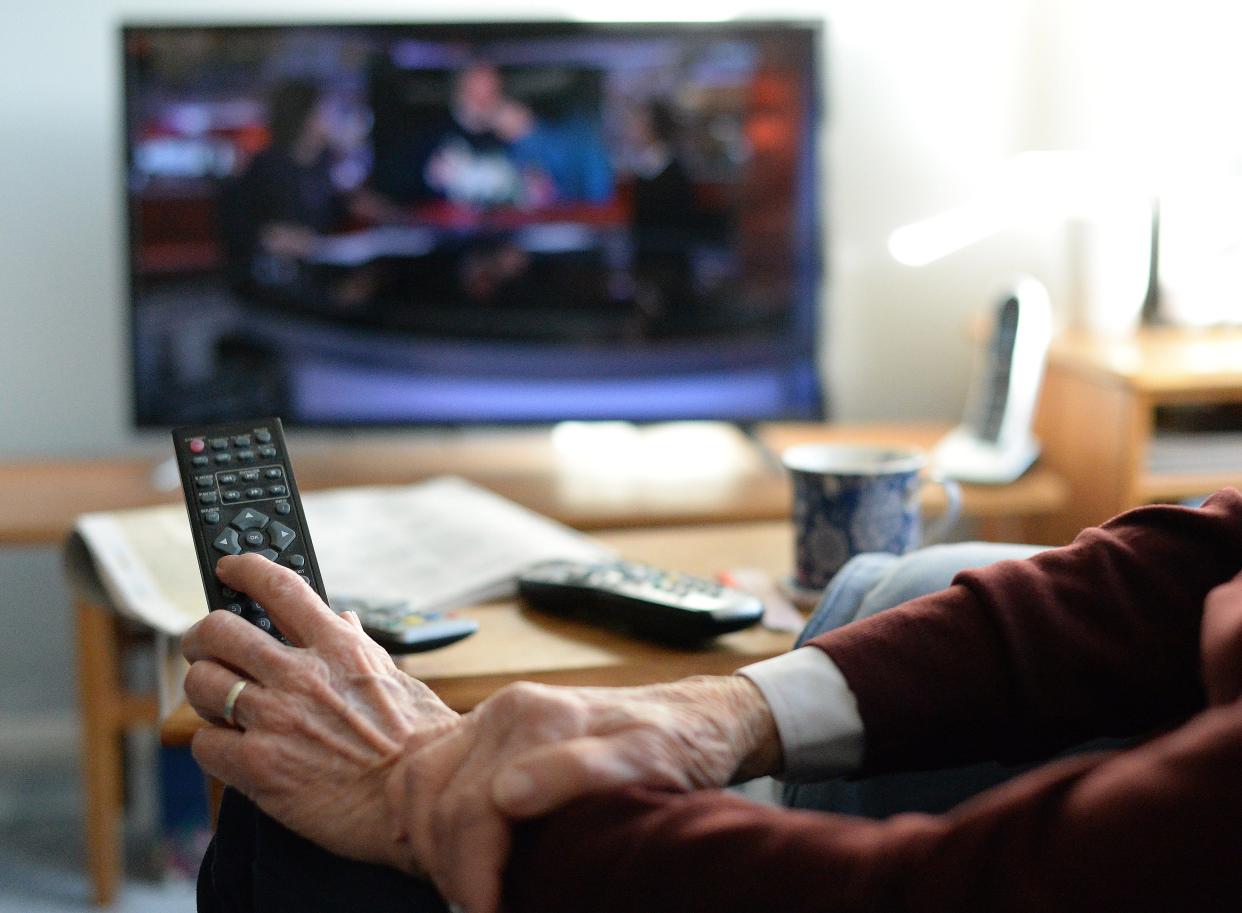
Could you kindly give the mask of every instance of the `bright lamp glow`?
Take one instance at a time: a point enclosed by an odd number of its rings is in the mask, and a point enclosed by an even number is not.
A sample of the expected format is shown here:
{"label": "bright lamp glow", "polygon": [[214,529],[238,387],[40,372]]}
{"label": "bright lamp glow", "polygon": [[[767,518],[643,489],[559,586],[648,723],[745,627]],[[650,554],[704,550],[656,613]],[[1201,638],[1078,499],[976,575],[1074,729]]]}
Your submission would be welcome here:
{"label": "bright lamp glow", "polygon": [[896,229],[889,237],[888,248],[894,259],[907,266],[924,266],[1005,230],[1076,218],[1104,221],[1145,211],[1150,199],[1150,180],[1086,152],[1025,152],[1010,160],[997,174],[983,182],[976,198],[962,205]]}

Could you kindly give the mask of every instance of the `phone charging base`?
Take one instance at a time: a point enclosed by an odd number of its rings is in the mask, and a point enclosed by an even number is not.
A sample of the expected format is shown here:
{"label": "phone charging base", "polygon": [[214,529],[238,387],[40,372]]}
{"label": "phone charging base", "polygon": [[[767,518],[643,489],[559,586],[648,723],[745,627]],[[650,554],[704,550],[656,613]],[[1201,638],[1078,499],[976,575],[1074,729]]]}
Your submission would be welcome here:
{"label": "phone charging base", "polygon": [[1028,436],[1022,440],[1002,444],[985,441],[973,436],[968,428],[960,425],[939,441],[932,450],[931,461],[934,467],[947,477],[966,483],[993,485],[1007,484],[1016,480],[1032,465],[1039,454],[1038,441]]}

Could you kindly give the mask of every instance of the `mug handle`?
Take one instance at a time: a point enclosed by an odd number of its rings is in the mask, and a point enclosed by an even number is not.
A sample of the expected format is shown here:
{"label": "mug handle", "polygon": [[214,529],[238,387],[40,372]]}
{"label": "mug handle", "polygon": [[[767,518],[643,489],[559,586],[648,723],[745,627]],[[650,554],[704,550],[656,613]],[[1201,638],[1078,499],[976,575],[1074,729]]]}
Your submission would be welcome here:
{"label": "mug handle", "polygon": [[920,487],[930,484],[936,484],[941,486],[947,499],[944,514],[924,533],[924,545],[930,545],[941,541],[952,529],[959,517],[961,511],[962,497],[960,485],[955,480],[946,477],[939,472],[932,470],[920,479]]}

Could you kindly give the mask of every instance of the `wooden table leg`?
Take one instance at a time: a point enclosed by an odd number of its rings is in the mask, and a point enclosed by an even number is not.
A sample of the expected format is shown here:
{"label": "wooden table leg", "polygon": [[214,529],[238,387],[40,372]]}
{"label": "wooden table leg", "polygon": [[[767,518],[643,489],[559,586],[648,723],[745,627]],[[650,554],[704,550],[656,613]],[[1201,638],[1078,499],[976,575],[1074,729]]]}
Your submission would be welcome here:
{"label": "wooden table leg", "polygon": [[75,604],[79,698],[81,719],[81,763],[85,800],[85,817],[88,867],[94,903],[104,906],[115,899],[123,868],[123,763],[121,739],[127,729],[137,726],[155,726],[158,717],[157,702],[153,696],[126,692],[121,672],[122,639],[118,634],[119,620],[108,608],[83,599]]}
{"label": "wooden table leg", "polygon": [[119,676],[119,653],[114,620],[108,609],[80,599],[76,605],[77,657],[82,736],[81,757],[84,790],[88,870],[92,888],[92,899],[97,904],[110,904],[115,897],[123,865],[122,808],[123,774],[117,704],[121,691]]}

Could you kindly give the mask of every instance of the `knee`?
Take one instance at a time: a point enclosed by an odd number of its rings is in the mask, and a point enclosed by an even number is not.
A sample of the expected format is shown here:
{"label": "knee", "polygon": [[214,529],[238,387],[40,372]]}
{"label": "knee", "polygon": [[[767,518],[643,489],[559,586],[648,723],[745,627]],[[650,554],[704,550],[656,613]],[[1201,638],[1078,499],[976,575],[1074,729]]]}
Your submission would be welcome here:
{"label": "knee", "polygon": [[965,542],[929,546],[901,556],[889,566],[885,574],[866,595],[856,618],[863,618],[927,594],[936,592],[949,586],[956,575],[963,570],[985,566],[1003,560],[1024,559],[1040,551],[1039,547],[1026,545],[974,542]]}

